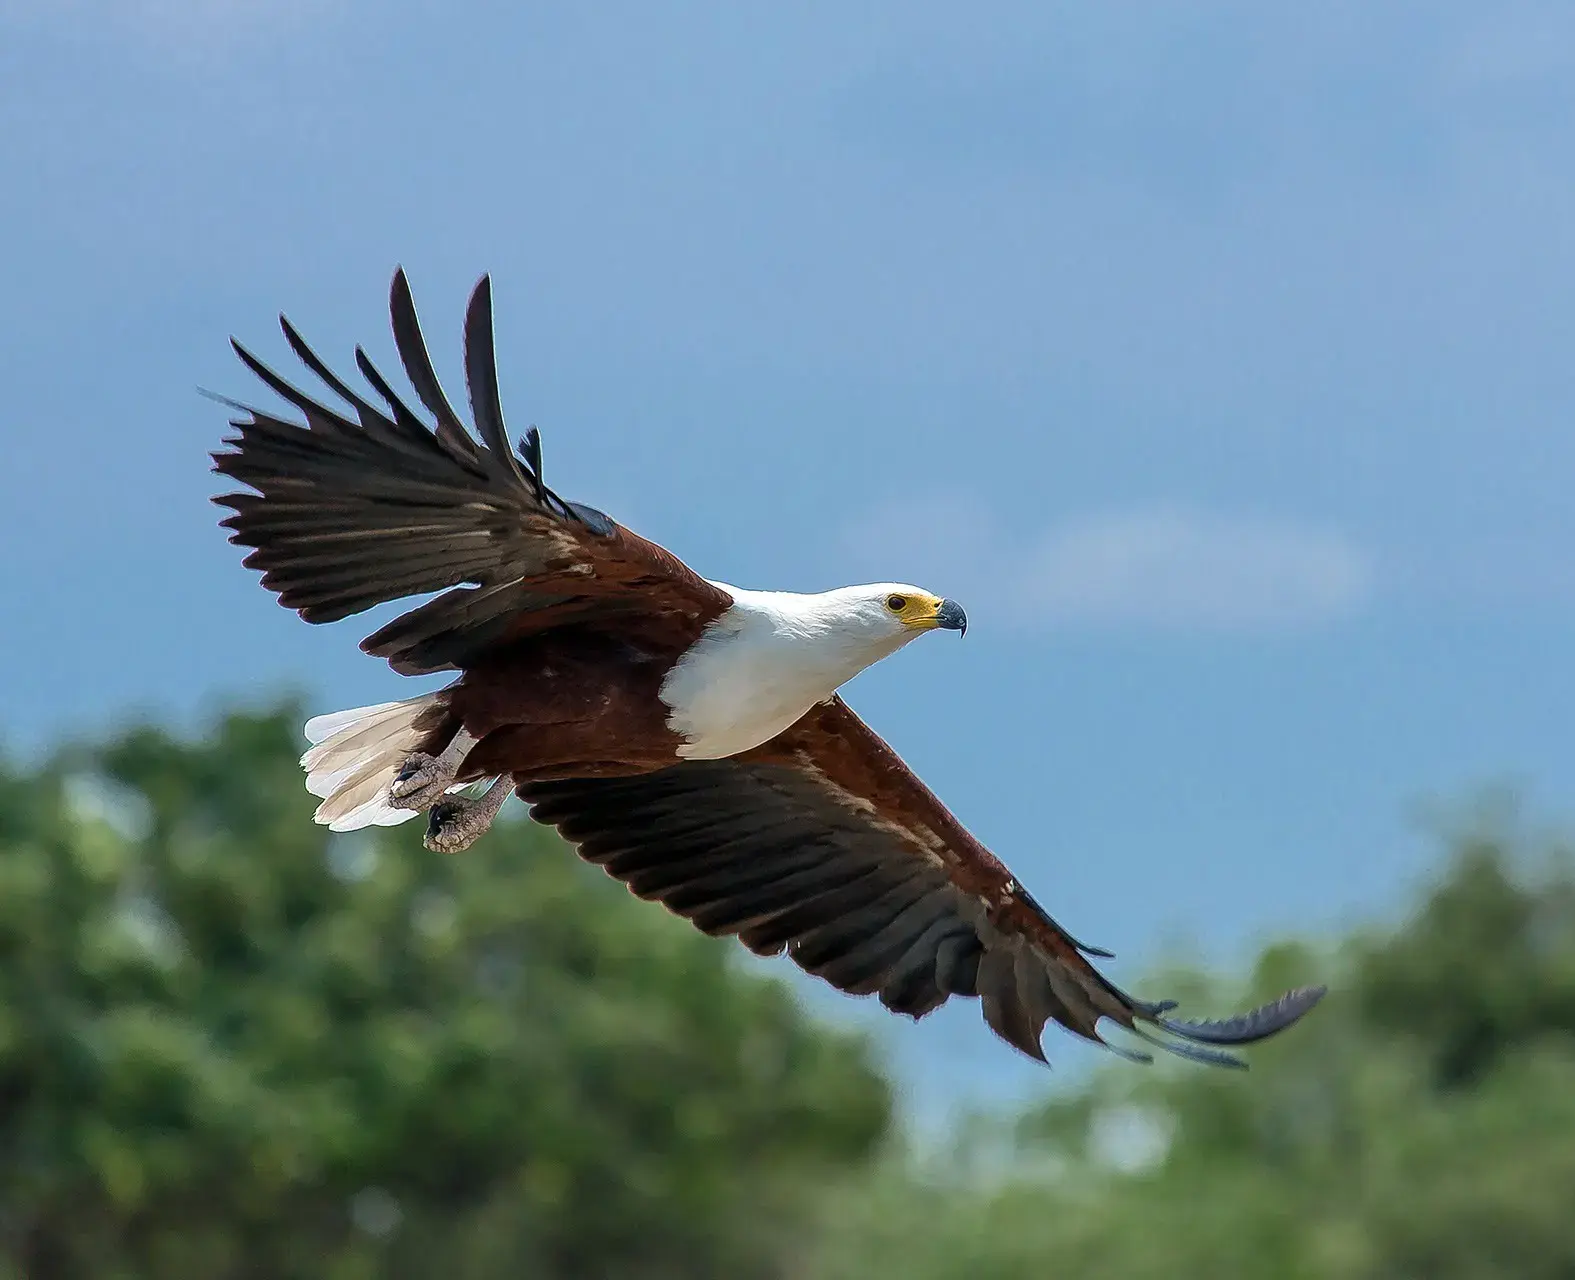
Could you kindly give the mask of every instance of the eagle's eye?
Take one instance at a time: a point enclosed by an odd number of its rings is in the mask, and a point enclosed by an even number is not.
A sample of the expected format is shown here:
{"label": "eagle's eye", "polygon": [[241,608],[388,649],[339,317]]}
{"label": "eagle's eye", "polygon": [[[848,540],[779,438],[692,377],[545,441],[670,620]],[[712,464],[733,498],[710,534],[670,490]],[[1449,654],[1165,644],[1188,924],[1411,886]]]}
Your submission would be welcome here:
{"label": "eagle's eye", "polygon": [[900,595],[890,595],[886,601],[886,605],[889,610],[894,613],[901,613],[907,604],[907,598]]}

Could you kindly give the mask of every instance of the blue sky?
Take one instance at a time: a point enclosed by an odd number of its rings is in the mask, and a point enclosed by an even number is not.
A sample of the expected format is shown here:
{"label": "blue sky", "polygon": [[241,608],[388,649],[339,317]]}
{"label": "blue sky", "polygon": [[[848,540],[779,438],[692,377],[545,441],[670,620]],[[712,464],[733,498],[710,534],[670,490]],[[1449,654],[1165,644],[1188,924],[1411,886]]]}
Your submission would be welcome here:
{"label": "blue sky", "polygon": [[[366,620],[311,629],[272,602],[218,531],[207,462],[225,415],[193,389],[255,393],[225,344],[231,332],[282,363],[281,308],[340,366],[358,341],[392,365],[384,299],[394,264],[408,268],[441,370],[457,382],[460,308],[477,275],[493,272],[506,405],[515,424],[543,427],[552,483],[667,544],[706,574],[745,585],[813,589],[867,579],[913,580],[964,601],[969,636],[925,641],[856,681],[848,696],[1074,933],[1117,950],[1122,981],[1180,945],[1227,964],[1281,930],[1321,933],[1396,910],[1436,854],[1413,811],[1499,781],[1523,787],[1539,814],[1574,814],[1575,635],[1575,168],[1575,9],[1547,4],[988,4],[469,4],[324,0],[0,0],[0,349],[7,465],[0,474],[6,741],[22,751],[147,710],[193,723],[219,699],[303,687],[322,710],[399,696],[402,682],[355,649]],[[1045,1078],[991,1039],[970,1007],[917,1027],[879,1024],[923,1104],[1016,1097]],[[1052,1032],[1052,1057],[1074,1071],[1091,1056]]]}

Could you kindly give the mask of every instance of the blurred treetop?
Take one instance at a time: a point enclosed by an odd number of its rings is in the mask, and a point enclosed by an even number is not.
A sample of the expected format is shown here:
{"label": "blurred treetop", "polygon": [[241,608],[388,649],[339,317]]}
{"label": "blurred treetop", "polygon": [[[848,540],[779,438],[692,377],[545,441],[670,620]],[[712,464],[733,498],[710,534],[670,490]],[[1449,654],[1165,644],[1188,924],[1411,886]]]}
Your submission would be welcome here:
{"label": "blurred treetop", "polygon": [[809,1189],[828,1171],[861,1163],[887,1130],[891,1100],[862,1039],[811,1024],[782,984],[740,972],[723,949],[578,862],[554,837],[524,822],[510,824],[459,859],[422,851],[416,826],[335,836],[312,823],[299,768],[298,708],[266,715],[230,714],[206,742],[186,743],[145,727],[98,748],[69,752],[35,775],[0,775],[0,1249],[17,1275],[119,1277],[774,1276],[796,1241]]}
{"label": "blurred treetop", "polygon": [[[1090,1084],[1034,1107],[1003,1130],[976,1124],[940,1157],[889,1170],[838,1212],[819,1274],[825,1279],[870,1275],[873,1267],[916,1280],[1074,1275],[1081,1280],[1134,1280],[1202,1276],[1217,1280],[1564,1280],[1575,1275],[1575,879],[1566,847],[1538,843],[1497,819],[1452,833],[1437,883],[1400,927],[1359,931],[1332,957],[1289,942],[1264,951],[1250,985],[1265,993],[1319,972],[1332,978],[1331,996],[1305,1026],[1254,1051],[1249,1074],[1105,1068]],[[1168,980],[1192,1002],[1207,984],[1178,974]]]}
{"label": "blurred treetop", "polygon": [[1012,1117],[974,1118],[939,1152],[904,1151],[888,1086],[865,1038],[813,1021],[784,986],[582,864],[546,831],[512,822],[454,860],[424,852],[414,826],[336,836],[313,824],[297,763],[299,710],[287,705],[270,714],[230,714],[200,743],[144,728],[27,771],[0,769],[0,1276],[148,1279],[626,1277],[632,1280],[987,1280],[1067,1275],[1083,1280],[1569,1280],[1575,1269],[1575,880],[1567,850],[1541,846],[1502,819],[1449,834],[1437,878],[1406,921],[1358,931],[1331,954],[1290,940],[1265,950],[1242,993],[1188,972],[1165,979],[1190,1005],[1272,992],[1309,979],[1331,980],[1331,997],[1303,1027],[1252,1051],[1250,1073],[1116,1063]]}

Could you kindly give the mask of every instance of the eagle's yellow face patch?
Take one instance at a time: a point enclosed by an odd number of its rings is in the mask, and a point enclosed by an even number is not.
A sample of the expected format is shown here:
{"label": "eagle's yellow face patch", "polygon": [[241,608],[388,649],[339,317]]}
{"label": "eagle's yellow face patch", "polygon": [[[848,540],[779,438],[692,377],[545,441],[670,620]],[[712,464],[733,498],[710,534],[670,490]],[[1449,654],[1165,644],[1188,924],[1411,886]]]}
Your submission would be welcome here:
{"label": "eagle's yellow face patch", "polygon": [[941,597],[922,592],[905,592],[889,594],[884,603],[887,611],[909,628],[920,631],[931,630],[943,625],[945,600]]}

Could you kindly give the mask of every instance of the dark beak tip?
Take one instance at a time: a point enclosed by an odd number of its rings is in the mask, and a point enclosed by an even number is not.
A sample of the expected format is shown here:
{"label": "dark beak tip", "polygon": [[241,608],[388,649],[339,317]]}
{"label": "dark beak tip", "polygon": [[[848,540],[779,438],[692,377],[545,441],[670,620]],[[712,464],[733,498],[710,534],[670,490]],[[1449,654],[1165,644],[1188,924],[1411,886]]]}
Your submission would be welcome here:
{"label": "dark beak tip", "polygon": [[945,629],[957,630],[960,635],[965,635],[968,623],[966,613],[958,603],[948,598],[943,600],[938,611],[937,619],[940,626]]}

